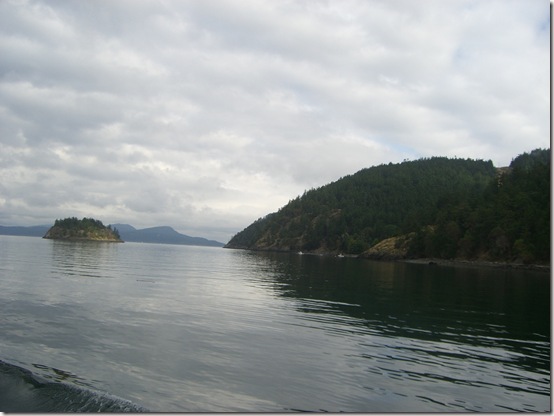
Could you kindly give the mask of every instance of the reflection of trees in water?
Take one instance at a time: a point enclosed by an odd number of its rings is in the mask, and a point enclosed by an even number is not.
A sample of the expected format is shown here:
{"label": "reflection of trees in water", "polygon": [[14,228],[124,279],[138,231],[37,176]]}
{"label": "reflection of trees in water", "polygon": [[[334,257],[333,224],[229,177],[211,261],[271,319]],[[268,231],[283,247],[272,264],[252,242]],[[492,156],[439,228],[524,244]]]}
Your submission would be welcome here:
{"label": "reflection of trees in water", "polygon": [[256,262],[260,267],[257,278],[273,281],[272,288],[278,296],[296,299],[296,310],[306,314],[316,314],[318,319],[333,320],[358,331],[378,332],[381,336],[413,338],[423,340],[459,343],[470,342],[477,346],[505,348],[525,353],[526,349],[535,348],[544,361],[532,363],[541,367],[549,368],[549,356],[539,352],[549,340],[549,276],[544,273],[527,271],[434,266],[396,262],[377,262],[358,259],[262,252],[249,254],[256,257]]}
{"label": "reflection of trees in water", "polygon": [[103,242],[89,241],[74,241],[52,240],[52,263],[53,269],[62,274],[75,276],[92,277],[111,277],[104,274],[107,265],[116,255],[118,248],[116,245]]}

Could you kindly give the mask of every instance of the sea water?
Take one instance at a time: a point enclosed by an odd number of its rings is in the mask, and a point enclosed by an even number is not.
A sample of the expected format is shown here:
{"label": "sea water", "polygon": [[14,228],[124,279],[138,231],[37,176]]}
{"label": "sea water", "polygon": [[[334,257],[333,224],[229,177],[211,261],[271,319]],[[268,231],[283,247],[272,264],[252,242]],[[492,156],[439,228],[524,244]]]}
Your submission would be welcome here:
{"label": "sea water", "polygon": [[129,243],[63,242],[30,237],[0,236],[0,411],[45,411],[268,412],[304,411],[355,412],[550,411],[550,274],[541,272],[435,266],[279,253],[263,253],[202,247]]}

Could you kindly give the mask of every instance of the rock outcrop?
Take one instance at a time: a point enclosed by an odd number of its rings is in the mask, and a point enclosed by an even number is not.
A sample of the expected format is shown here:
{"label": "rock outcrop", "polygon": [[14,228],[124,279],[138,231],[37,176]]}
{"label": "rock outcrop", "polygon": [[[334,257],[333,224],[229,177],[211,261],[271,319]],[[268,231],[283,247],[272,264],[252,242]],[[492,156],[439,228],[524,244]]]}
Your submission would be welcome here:
{"label": "rock outcrop", "polygon": [[357,257],[378,260],[399,260],[408,258],[409,245],[415,233],[411,234],[388,238],[379,242],[358,256]]}

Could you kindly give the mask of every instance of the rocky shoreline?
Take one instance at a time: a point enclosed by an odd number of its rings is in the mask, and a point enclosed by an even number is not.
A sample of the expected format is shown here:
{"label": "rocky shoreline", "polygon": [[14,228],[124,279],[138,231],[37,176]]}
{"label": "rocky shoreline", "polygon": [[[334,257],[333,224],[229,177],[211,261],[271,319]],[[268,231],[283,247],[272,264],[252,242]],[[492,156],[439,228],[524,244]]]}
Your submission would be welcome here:
{"label": "rocky shoreline", "polygon": [[398,261],[416,264],[424,264],[432,266],[456,266],[463,267],[486,268],[514,269],[521,270],[528,270],[546,272],[550,272],[550,265],[516,263],[475,260],[457,260],[455,259],[451,260],[428,258],[421,258],[419,259],[406,259],[390,260],[393,261]]}
{"label": "rocky shoreline", "polygon": [[119,243],[123,243],[122,239],[104,238],[82,237],[58,237],[44,236],[43,239],[59,240],[63,241],[80,242],[98,242]]}
{"label": "rocky shoreline", "polygon": [[326,251],[321,250],[302,252],[303,251],[296,252],[292,250],[284,250],[258,249],[231,247],[225,247],[234,249],[264,252],[275,252],[314,256],[353,258],[365,260],[379,261],[398,262],[427,265],[432,266],[466,267],[479,268],[494,268],[510,270],[526,270],[544,272],[550,272],[550,265],[544,264],[526,264],[519,262],[507,262],[479,260],[451,259],[425,258],[410,258],[406,257],[400,253],[390,253],[382,252],[369,254],[365,253],[357,255]]}

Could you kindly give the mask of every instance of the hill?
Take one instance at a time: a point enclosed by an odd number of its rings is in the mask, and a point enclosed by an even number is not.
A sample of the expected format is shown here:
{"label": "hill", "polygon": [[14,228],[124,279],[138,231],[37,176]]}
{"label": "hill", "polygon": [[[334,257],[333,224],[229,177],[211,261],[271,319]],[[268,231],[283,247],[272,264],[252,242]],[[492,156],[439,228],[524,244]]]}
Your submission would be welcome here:
{"label": "hill", "polygon": [[62,219],[63,220],[57,219],[52,227],[47,232],[43,238],[47,239],[68,240],[107,241],[105,242],[122,242],[117,230],[112,229],[110,226],[106,227],[100,220],[96,220],[92,218],[84,218],[80,220],[74,217],[70,218]]}
{"label": "hill", "polygon": [[118,230],[121,236],[125,241],[132,242],[161,243],[159,244],[176,244],[202,246],[222,247],[225,245],[217,241],[207,239],[200,237],[193,237],[179,233],[169,226],[161,226],[142,229],[137,229],[128,224],[112,224],[113,228]]}
{"label": "hill", "polygon": [[[366,252],[365,256],[372,257],[370,248],[379,247],[374,258],[386,258],[386,247],[395,246],[395,258],[420,257],[455,258],[549,263],[550,243],[550,150],[537,150],[517,156],[507,168],[495,168],[491,161],[437,157],[377,166],[365,169],[319,188],[307,191],[277,211],[259,219],[234,236],[225,247],[264,250],[360,254]],[[389,243],[376,246],[390,237]]]}
{"label": "hill", "polygon": [[26,236],[37,237],[43,237],[50,227],[49,225],[40,225],[38,226],[27,226],[29,227],[21,226],[0,226],[0,235]]}

